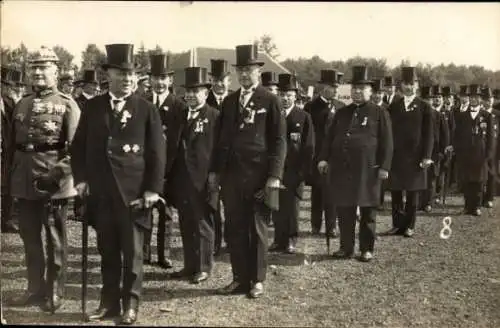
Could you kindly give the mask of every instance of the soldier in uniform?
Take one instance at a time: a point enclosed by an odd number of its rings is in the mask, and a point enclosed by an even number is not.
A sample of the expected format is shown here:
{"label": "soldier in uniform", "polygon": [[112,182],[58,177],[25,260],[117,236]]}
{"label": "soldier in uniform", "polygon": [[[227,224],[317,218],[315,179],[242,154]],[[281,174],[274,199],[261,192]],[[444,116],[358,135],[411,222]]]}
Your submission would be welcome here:
{"label": "soldier in uniform", "polygon": [[76,100],[82,110],[84,107],[86,102],[94,97],[98,94],[99,83],[97,79],[97,74],[96,70],[89,70],[84,71],[82,80],[78,81],[82,84],[82,92],[80,96]]}
{"label": "soldier in uniform", "polygon": [[[76,195],[76,191],[73,187],[73,182],[67,148],[73,137],[80,117],[80,111],[75,101],[71,97],[57,90],[57,64],[59,60],[53,50],[43,47],[37,51],[29,62],[29,70],[35,92],[23,98],[16,107],[13,115],[12,140],[15,150],[11,171],[11,195],[19,200],[19,223],[20,235],[23,240],[28,277],[28,287],[26,292],[13,300],[14,305],[24,306],[38,304],[45,310],[55,310],[61,306],[64,291],[67,250],[66,227],[66,218],[68,199]],[[47,261],[45,260],[41,232],[43,226],[47,237]],[[44,277],[47,268],[46,280]]]}
{"label": "soldier in uniform", "polygon": [[337,215],[334,204],[331,201],[331,197],[327,197],[329,193],[329,183],[316,169],[318,162],[318,158],[329,120],[338,109],[344,107],[344,103],[336,99],[337,93],[337,89],[340,83],[340,79],[336,70],[321,70],[320,89],[319,96],[314,99],[305,105],[304,110],[311,115],[315,133],[315,152],[312,172],[306,181],[311,187],[311,225],[313,234],[318,235],[321,229],[324,212],[325,218],[325,228],[330,229],[330,231],[325,230],[325,234],[329,234],[333,237],[337,237]]}
{"label": "soldier in uniform", "polygon": [[252,298],[260,297],[264,292],[267,264],[267,222],[271,209],[276,209],[274,195],[280,188],[286,151],[286,129],[285,118],[281,113],[281,105],[278,97],[259,85],[260,68],[264,63],[258,60],[258,49],[253,45],[241,45],[236,47],[236,68],[241,88],[227,97],[222,104],[220,137],[214,158],[213,171],[208,178],[213,189],[220,183],[228,231],[228,242],[233,279],[229,285],[219,290],[219,294],[249,293]]}
{"label": "soldier in uniform", "polygon": [[218,138],[219,111],[207,105],[206,102],[211,84],[209,83],[207,69],[198,67],[187,67],[185,71],[185,97],[188,107],[182,112],[176,113],[173,124],[169,126],[176,138],[168,145],[173,147],[166,150],[173,159],[171,188],[176,191],[172,195],[173,204],[179,210],[179,219],[184,255],[184,266],[182,270],[172,273],[171,278],[189,278],[194,285],[208,279],[213,265],[214,229],[213,217],[208,209],[207,199],[209,199],[208,180],[208,175],[211,164],[214,147]]}
{"label": "soldier in uniform", "polygon": [[[212,84],[211,90],[206,101],[208,105],[219,110],[220,110],[224,99],[233,91],[228,89],[231,83],[231,79],[227,61],[223,59],[211,59],[211,72],[210,72]],[[227,227],[222,225],[222,214],[221,205],[222,201],[219,201],[217,210],[210,211],[213,218],[215,234],[214,247],[214,255],[219,255],[222,247],[222,238],[226,243],[228,239],[227,232]]]}
{"label": "soldier in uniform", "polygon": [[434,141],[432,156],[433,163],[429,166],[427,173],[427,186],[420,194],[420,203],[419,209],[428,213],[432,211],[432,203],[437,201],[439,198],[435,196],[440,189],[438,186],[441,168],[441,164],[445,156],[446,149],[450,145],[448,121],[446,119],[443,109],[443,93],[441,85],[433,85],[430,89],[422,88],[421,93],[421,97],[425,100],[429,99],[432,108]]}
{"label": "soldier in uniform", "polygon": [[[173,81],[174,71],[170,69],[170,57],[166,54],[159,53],[150,55],[152,91],[150,95],[147,99],[154,104],[158,111],[161,119],[163,133],[167,141],[167,149],[172,149],[176,151],[177,145],[174,141],[178,138],[177,133],[171,129],[174,117],[185,110],[185,102],[171,93],[171,88]],[[169,237],[173,228],[173,223],[164,213],[160,212],[158,217],[157,236],[158,265],[164,269],[172,268],[172,262],[168,257],[170,249],[169,244],[170,244]],[[171,172],[173,165],[173,156],[168,155],[166,161],[165,175],[163,189],[163,193],[170,207],[171,205],[171,198],[175,191],[172,187],[171,183],[173,176]],[[145,235],[144,254],[145,263],[151,263],[151,231],[147,231]]]}
{"label": "soldier in uniform", "polygon": [[135,79],[135,65],[133,61],[133,44],[112,44],[106,45],[107,61],[102,67],[107,72],[109,83],[109,93],[92,98],[86,104],[72,145],[71,160],[77,191],[81,194],[89,194],[95,207],[96,219],[97,245],[101,258],[102,286],[99,308],[89,316],[89,320],[99,320],[120,314],[120,299],[124,310],[120,323],[127,325],[133,324],[137,319],[142,288],[144,231],[152,228],[150,208],[159,200],[163,187],[166,153],[165,140],[162,133],[161,120],[158,111],[151,103],[132,92]]}
{"label": "soldier in uniform", "polygon": [[[418,195],[419,191],[426,189],[427,176],[427,168],[430,166],[434,141],[432,107],[416,95],[418,84],[417,76],[415,67],[402,67],[402,74],[401,89],[404,96],[391,104],[388,109],[391,116],[394,142],[394,150],[388,184],[391,191],[393,228],[384,234],[391,235],[402,234],[406,237],[412,237],[414,233]],[[406,204],[403,203],[403,192],[406,192]]]}
{"label": "soldier in uniform", "polygon": [[267,71],[266,72],[262,72],[261,76],[262,86],[266,88],[272,93],[276,95],[278,95],[278,76],[275,72]]}
{"label": "soldier in uniform", "polygon": [[481,89],[479,85],[471,85],[469,90],[470,100],[469,110],[458,112],[455,118],[456,128],[453,144],[455,151],[459,177],[465,200],[465,213],[477,216],[482,215],[480,210],[483,186],[488,177],[487,167],[488,161],[492,161],[494,154],[494,116],[487,111],[482,110],[480,105],[481,97]]}
{"label": "soldier in uniform", "polygon": [[379,202],[381,185],[381,181],[388,178],[393,150],[391,123],[388,112],[370,101],[371,91],[371,82],[368,77],[368,69],[364,66],[353,66],[351,95],[353,103],[337,111],[325,137],[319,159],[318,170],[328,174],[331,185],[336,186],[330,196],[335,200],[339,216],[340,236],[340,249],[332,255],[339,259],[350,258],[354,255],[356,218],[357,220],[356,207],[360,207],[359,247],[361,252],[360,260],[365,262],[372,261],[376,234],[376,208]]}
{"label": "soldier in uniform", "polygon": [[1,78],[2,88],[2,93],[1,97],[3,105],[1,114],[2,116],[1,129],[2,133],[1,154],[1,210],[1,231],[5,233],[15,233],[19,232],[19,228],[17,220],[13,214],[13,200],[10,194],[10,167],[14,151],[11,142],[11,135],[10,133],[13,121],[13,114],[15,106],[23,96],[25,88],[22,82],[22,72],[10,69],[6,67],[2,67],[2,74]]}
{"label": "soldier in uniform", "polygon": [[494,146],[494,155],[490,158],[488,164],[487,162],[488,174],[486,184],[484,189],[483,198],[483,206],[487,208],[493,208],[494,197],[496,196],[496,183],[495,178],[497,175],[497,162],[496,160],[497,156],[496,151],[498,146],[497,143],[498,135],[499,117],[498,115],[500,111],[493,108],[494,99],[492,91],[490,87],[486,87],[482,89],[481,99],[482,97],[482,103],[484,110],[493,115],[494,132],[493,140]]}
{"label": "soldier in uniform", "polygon": [[68,73],[63,73],[65,74],[61,74],[59,81],[59,90],[63,93],[71,97],[72,97],[74,85],[74,77],[72,74]]}
{"label": "soldier in uniform", "polygon": [[314,131],[311,118],[309,114],[296,106],[295,103],[298,91],[298,84],[295,76],[290,74],[281,74],[278,76],[279,82],[279,90],[283,106],[283,112],[286,119],[287,129],[287,153],[284,166],[283,181],[284,189],[280,190],[279,202],[280,202],[279,210],[273,214],[275,221],[274,243],[270,247],[269,251],[284,251],[288,253],[295,253],[298,234],[299,201],[302,197],[305,177],[311,169],[312,162],[314,151]]}

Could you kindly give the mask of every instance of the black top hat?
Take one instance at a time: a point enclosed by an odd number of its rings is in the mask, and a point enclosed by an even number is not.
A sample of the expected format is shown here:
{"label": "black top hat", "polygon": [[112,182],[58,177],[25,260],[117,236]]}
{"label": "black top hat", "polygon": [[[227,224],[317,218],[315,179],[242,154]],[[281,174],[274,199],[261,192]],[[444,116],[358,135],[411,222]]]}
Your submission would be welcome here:
{"label": "black top hat", "polygon": [[353,67],[352,68],[352,78],[351,82],[353,85],[358,84],[371,84],[372,82],[368,77],[368,67],[366,66],[355,66]]}
{"label": "black top hat", "polygon": [[256,65],[263,66],[264,62],[260,61],[258,58],[258,46],[253,44],[248,45],[240,45],[236,46],[236,64],[232,66],[241,66]]}
{"label": "black top hat", "polygon": [[481,96],[482,93],[481,86],[477,84],[473,84],[469,86],[469,95],[472,96],[477,96],[475,95]]}
{"label": "black top hat", "polygon": [[154,76],[170,75],[174,74],[174,71],[170,69],[170,57],[166,54],[153,54],[150,56],[151,68],[151,75]]}
{"label": "black top hat", "polygon": [[372,82],[372,88],[374,92],[379,92],[383,90],[384,84],[384,80],[382,79],[374,79]]}
{"label": "black top hat", "polygon": [[107,55],[107,62],[101,66],[106,70],[109,68],[116,68],[124,70],[135,70],[137,66],[134,61],[134,56],[133,52],[134,44],[110,44],[105,46]]}
{"label": "black top hat", "polygon": [[434,96],[433,89],[431,86],[422,86],[420,90],[420,94],[422,98],[426,99]]}
{"label": "black top hat", "polygon": [[432,96],[436,96],[444,94],[443,93],[442,87],[439,85],[433,85],[432,88]]}
{"label": "black top hat", "polygon": [[459,94],[462,95],[469,95],[469,92],[470,90],[468,85],[461,85],[459,91],[460,89]]}
{"label": "black top hat", "polygon": [[299,87],[298,88],[298,83],[295,75],[291,74],[279,74],[278,79],[278,89],[281,91],[298,91]]}
{"label": "black top hat", "polygon": [[10,73],[11,69],[7,67],[1,67],[1,82],[2,84],[11,85],[12,83],[12,81],[10,81]]}
{"label": "black top hat", "polygon": [[85,70],[83,74],[83,79],[77,82],[79,82],[85,84],[90,83],[94,83],[98,84],[99,83],[97,79],[97,71],[95,70]]}
{"label": "black top hat", "polygon": [[24,75],[22,71],[18,70],[10,70],[9,74],[8,75],[8,79],[12,84],[19,85],[25,85],[24,80],[23,82]]}
{"label": "black top hat", "polygon": [[395,86],[394,81],[392,76],[385,76],[384,79],[384,85],[387,86]]}
{"label": "black top hat", "polygon": [[267,71],[266,72],[262,72],[261,75],[262,86],[265,86],[278,85],[278,82],[279,83],[277,74],[275,72]]}
{"label": "black top hat", "polygon": [[320,81],[317,82],[319,83],[329,85],[337,86],[339,83],[339,78],[338,73],[336,70],[330,69],[326,69],[328,70],[321,70],[320,73]]}
{"label": "black top hat", "polygon": [[186,88],[205,87],[210,88],[211,84],[209,80],[208,73],[207,69],[203,67],[185,67],[185,83],[182,87]]}
{"label": "black top hat", "polygon": [[500,98],[500,89],[494,89],[493,92],[493,96],[496,98]]}
{"label": "black top hat", "polygon": [[230,72],[228,66],[228,62],[224,59],[211,59],[211,71],[209,74],[214,78],[222,78],[230,74]]}
{"label": "black top hat", "polygon": [[407,83],[411,84],[418,80],[416,69],[416,67],[402,67],[401,71],[402,75],[401,79],[403,83]]}
{"label": "black top hat", "polygon": [[445,97],[453,95],[453,91],[451,87],[452,86],[443,86],[442,89],[443,96],[445,96]]}
{"label": "black top hat", "polygon": [[490,87],[486,87],[482,89],[482,93],[481,94],[482,98],[488,99],[492,97],[493,97],[493,93],[491,88]]}

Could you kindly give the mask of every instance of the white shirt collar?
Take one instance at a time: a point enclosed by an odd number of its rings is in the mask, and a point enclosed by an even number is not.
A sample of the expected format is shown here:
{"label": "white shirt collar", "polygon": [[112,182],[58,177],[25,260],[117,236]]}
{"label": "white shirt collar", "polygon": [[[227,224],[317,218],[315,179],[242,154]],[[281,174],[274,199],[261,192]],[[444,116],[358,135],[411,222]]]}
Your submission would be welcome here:
{"label": "white shirt collar", "polygon": [[413,102],[413,101],[416,97],[416,95],[411,95],[413,96],[404,96],[404,99],[405,103],[409,104],[409,103]]}
{"label": "white shirt collar", "polygon": [[440,112],[441,112],[441,111],[443,107],[442,105],[438,107],[434,107],[436,108],[432,107],[437,111]]}
{"label": "white shirt collar", "polygon": [[155,105],[157,101],[158,98],[159,100],[160,105],[163,104],[163,103],[168,96],[169,95],[169,91],[167,87],[166,91],[161,94],[159,94],[153,91],[154,98],[153,96],[153,100]]}
{"label": "white shirt collar", "polygon": [[382,101],[381,101],[375,105],[378,105],[379,107],[383,107],[382,106],[384,102]]}
{"label": "white shirt collar", "polygon": [[82,90],[82,95],[88,100],[93,98],[94,97],[90,95],[83,91]]}
{"label": "white shirt collar", "polygon": [[320,94],[320,99],[324,102],[328,104],[329,103],[331,102],[329,101],[321,95]]}
{"label": "white shirt collar", "polygon": [[296,105],[292,105],[292,106],[286,109],[285,110],[286,117],[287,117],[295,106]]}
{"label": "white shirt collar", "polygon": [[[112,92],[109,91],[110,99],[110,104],[112,109],[117,111],[120,112],[125,104],[125,100],[132,94],[128,94],[124,96],[119,98],[115,96]],[[118,103],[116,109],[114,102],[115,100],[119,100],[122,101]]]}
{"label": "white shirt collar", "polygon": [[188,114],[187,119],[193,119],[197,118],[199,114],[199,110],[206,104],[204,103],[201,104],[197,106],[198,107],[192,108],[188,107]]}

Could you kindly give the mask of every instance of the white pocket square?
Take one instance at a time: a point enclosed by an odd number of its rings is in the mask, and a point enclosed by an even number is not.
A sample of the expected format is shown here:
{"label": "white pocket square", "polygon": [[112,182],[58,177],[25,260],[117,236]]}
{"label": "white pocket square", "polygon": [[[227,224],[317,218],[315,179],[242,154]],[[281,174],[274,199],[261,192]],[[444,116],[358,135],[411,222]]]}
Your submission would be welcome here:
{"label": "white pocket square", "polygon": [[257,111],[258,114],[263,113],[267,112],[266,111],[266,109],[264,108],[260,109]]}

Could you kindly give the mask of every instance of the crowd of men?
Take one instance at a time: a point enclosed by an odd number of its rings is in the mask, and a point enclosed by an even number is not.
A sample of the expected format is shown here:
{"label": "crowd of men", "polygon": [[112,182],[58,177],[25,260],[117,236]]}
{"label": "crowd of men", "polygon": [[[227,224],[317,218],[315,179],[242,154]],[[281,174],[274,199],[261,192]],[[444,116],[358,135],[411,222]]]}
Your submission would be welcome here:
{"label": "crowd of men", "polygon": [[[245,294],[254,299],[264,294],[268,252],[297,252],[299,202],[306,184],[311,186],[311,232],[319,236],[324,218],[327,237],[340,237],[340,248],[331,255],[347,260],[355,255],[355,226],[359,219],[359,261],[370,262],[374,253],[377,209],[384,208],[384,192],[391,192],[392,228],[381,235],[414,236],[418,210],[431,211],[434,204],[446,201],[447,190],[456,182],[465,199],[465,213],[480,216],[482,206],[493,207],[500,151],[498,139],[499,91],[475,84],[461,87],[457,96],[449,86],[419,86],[416,67],[403,67],[400,82],[389,76],[373,79],[367,66],[354,66],[350,82],[352,102],[348,106],[335,98],[344,73],[322,69],[317,95],[312,100],[302,93],[295,75],[260,71],[263,64],[254,45],[237,45],[235,66],[240,89],[230,90],[230,71],[226,60],[212,58],[210,72],[204,67],[185,67],[184,96],[173,94],[174,75],[167,54],[152,54],[150,72],[139,77],[133,58],[133,44],[107,44],[106,82],[98,81],[95,69],[85,70],[81,81],[58,73],[56,54],[43,46],[27,64],[31,92],[25,94],[23,72],[2,67],[2,232],[19,232],[24,245],[28,284],[26,292],[10,301],[14,306],[39,305],[46,311],[55,311],[63,302],[67,253],[66,223],[71,200],[76,211],[85,206],[84,218],[95,228],[101,263],[102,285],[99,308],[88,316],[89,321],[121,316],[122,324],[133,324],[137,319],[142,290],[143,264],[153,264],[151,254],[152,208],[164,199],[167,203],[158,221],[158,266],[172,268],[166,239],[172,223],[172,208],[177,210],[183,248],[183,267],[169,275],[174,279],[187,279],[196,285],[210,278],[215,256],[221,252],[223,240],[228,246],[232,271],[231,283],[217,291],[220,295]],[[42,226],[46,230],[48,250],[45,260],[41,235]],[[274,242],[268,247],[268,227],[274,224]]]}

